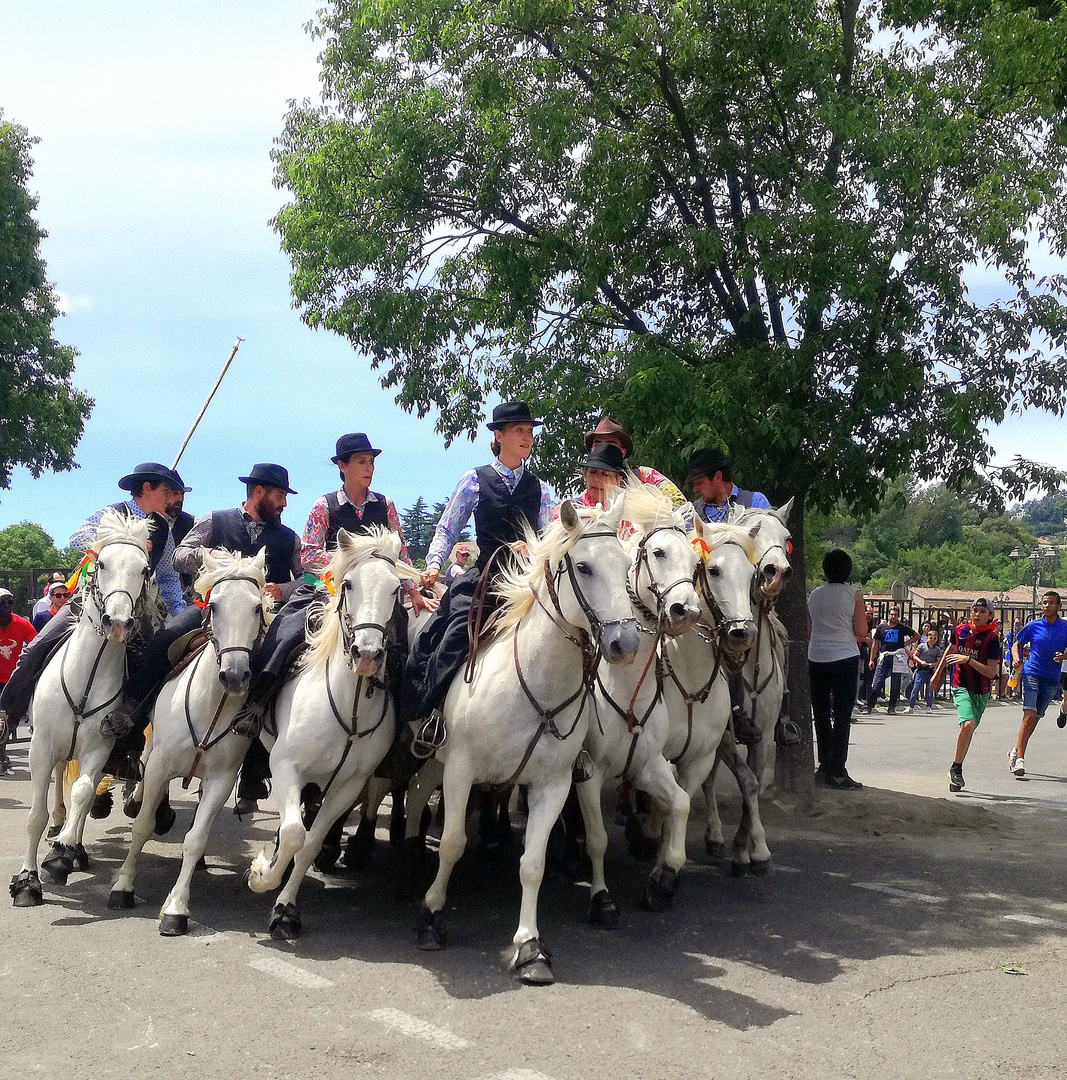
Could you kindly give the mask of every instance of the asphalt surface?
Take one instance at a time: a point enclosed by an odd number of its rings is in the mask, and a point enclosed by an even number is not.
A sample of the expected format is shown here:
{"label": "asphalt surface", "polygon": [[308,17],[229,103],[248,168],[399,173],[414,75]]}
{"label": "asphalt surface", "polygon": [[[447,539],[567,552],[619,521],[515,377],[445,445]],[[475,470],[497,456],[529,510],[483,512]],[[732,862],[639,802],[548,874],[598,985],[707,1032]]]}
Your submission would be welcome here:
{"label": "asphalt surface", "polygon": [[[368,871],[309,877],[299,897],[305,936],[293,943],[272,942],[265,932],[272,896],[251,894],[241,878],[253,854],[273,838],[273,807],[242,823],[225,810],[192,894],[193,927],[187,938],[161,938],[157,912],[173,882],[195,798],[171,785],[179,822],[170,836],[147,844],[133,912],[109,911],[106,900],[130,830],[120,811],[87,827],[90,871],[73,874],[65,889],[46,884],[44,906],[27,910],[0,904],[0,1077],[94,1077],[434,1078],[518,1080],[659,1077],[1061,1077],[1065,1069],[1064,1005],[1067,734],[1043,720],[1027,754],[1030,779],[1016,782],[1004,765],[1021,710],[994,706],[975,736],[960,796],[948,794],[946,773],[956,738],[952,713],[860,717],[853,729],[849,771],[868,786],[861,792],[819,792],[813,805],[800,808],[768,795],[763,804],[775,869],[767,877],[730,877],[727,864],[703,854],[700,821],[691,823],[690,862],[671,912],[652,916],[636,903],[648,868],[631,860],[614,826],[608,879],[623,911],[614,932],[586,927],[587,889],[556,872],[541,893],[541,931],[555,953],[555,987],[521,988],[499,963],[518,916],[517,851],[485,861],[469,853],[453,876],[447,911],[451,946],[438,954],[414,949],[415,908],[394,899],[398,852],[382,842]],[[15,774],[0,779],[0,871],[8,878],[20,867],[29,788],[22,741],[13,747]],[[738,820],[735,806],[723,808],[727,829]]]}

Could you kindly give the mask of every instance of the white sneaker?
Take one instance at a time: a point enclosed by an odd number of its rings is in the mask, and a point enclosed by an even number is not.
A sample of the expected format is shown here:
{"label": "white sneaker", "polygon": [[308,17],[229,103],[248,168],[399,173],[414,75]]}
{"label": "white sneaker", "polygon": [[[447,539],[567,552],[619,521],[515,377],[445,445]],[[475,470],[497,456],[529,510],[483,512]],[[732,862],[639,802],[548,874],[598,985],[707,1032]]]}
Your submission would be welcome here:
{"label": "white sneaker", "polygon": [[1016,778],[1022,778],[1025,774],[1024,759],[1017,757],[1015,747],[1006,752],[1007,764],[1010,772],[1014,774]]}
{"label": "white sneaker", "polygon": [[910,714],[914,712],[914,707],[910,706],[906,706],[903,710],[904,713]]}

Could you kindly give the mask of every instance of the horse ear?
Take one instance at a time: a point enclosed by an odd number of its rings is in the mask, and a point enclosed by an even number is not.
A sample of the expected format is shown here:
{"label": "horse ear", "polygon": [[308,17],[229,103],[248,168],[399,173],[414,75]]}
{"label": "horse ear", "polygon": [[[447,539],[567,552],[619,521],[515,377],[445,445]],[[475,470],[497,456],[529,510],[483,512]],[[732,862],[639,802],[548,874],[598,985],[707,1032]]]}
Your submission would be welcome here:
{"label": "horse ear", "polygon": [[265,573],[266,557],[266,547],[253,557],[252,566],[253,570],[259,573]]}
{"label": "horse ear", "polygon": [[215,572],[218,568],[218,562],[209,550],[205,549],[202,553],[201,560],[201,571],[209,573]]}
{"label": "horse ear", "polygon": [[775,515],[781,520],[784,525],[787,521],[792,509],[795,497],[791,497],[786,504],[774,511]]}
{"label": "horse ear", "polygon": [[759,532],[762,522],[757,522],[749,531],[750,537],[755,538]]}
{"label": "horse ear", "polygon": [[351,548],[353,540],[352,535],[346,529],[341,528],[337,535],[337,546],[338,550],[346,551]]}
{"label": "horse ear", "polygon": [[698,514],[694,513],[693,516],[693,529],[695,536],[699,539],[703,540],[704,534],[703,522]]}
{"label": "horse ear", "polygon": [[562,502],[560,508],[560,520],[567,531],[572,532],[578,528],[579,524],[579,520],[577,512],[573,502],[569,499]]}

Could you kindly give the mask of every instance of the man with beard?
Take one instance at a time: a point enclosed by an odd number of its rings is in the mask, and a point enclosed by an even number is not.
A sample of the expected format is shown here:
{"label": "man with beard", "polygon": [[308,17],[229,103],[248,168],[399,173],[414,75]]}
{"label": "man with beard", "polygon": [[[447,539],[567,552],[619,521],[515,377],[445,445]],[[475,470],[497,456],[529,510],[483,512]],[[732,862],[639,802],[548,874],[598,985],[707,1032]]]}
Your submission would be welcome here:
{"label": "man with beard", "polygon": [[[288,471],[280,465],[259,462],[248,475],[237,479],[246,485],[246,500],[236,508],[212,512],[197,520],[174,552],[173,565],[177,573],[195,578],[200,569],[203,549],[222,549],[248,558],[266,548],[266,592],[278,605],[285,602],[295,587],[301,571],[299,536],[280,521],[289,494],[297,494],[289,486]],[[117,756],[138,757],[143,749],[143,731],[156,696],[170,669],[168,654],[172,643],[201,626],[202,610],[192,604],[182,612],[169,618],[165,627],[155,635],[142,662],[128,681],[124,705],[111,716],[114,732],[121,737]]]}

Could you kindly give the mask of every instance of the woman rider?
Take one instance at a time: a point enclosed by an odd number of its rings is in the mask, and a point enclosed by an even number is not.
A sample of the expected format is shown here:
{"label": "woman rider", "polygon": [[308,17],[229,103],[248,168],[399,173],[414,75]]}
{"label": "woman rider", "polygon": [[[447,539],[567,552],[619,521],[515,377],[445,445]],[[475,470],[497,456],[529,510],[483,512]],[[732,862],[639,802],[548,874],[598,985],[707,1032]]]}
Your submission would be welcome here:
{"label": "woman rider", "polygon": [[469,651],[468,617],[479,583],[488,567],[498,567],[501,548],[524,552],[524,526],[540,532],[550,519],[552,498],[548,486],[523,465],[533,446],[533,432],[542,422],[533,418],[526,402],[506,402],[494,408],[492,422],[486,426],[495,434],[491,447],[495,457],[491,463],[464,474],[443,511],[427,554],[427,568],[422,577],[423,587],[432,588],[451,547],[473,514],[479,554],[476,564],[452,581],[438,608],[415,641],[406,669],[405,719],[423,719],[414,748],[425,757],[445,741],[444,725],[438,711],[453,677],[465,661]]}
{"label": "woman rider", "polygon": [[582,465],[582,474],[586,487],[579,500],[580,504],[587,507],[606,507],[614,489],[620,487],[624,481],[627,471],[622,450],[611,442],[599,442],[592,447]]}

